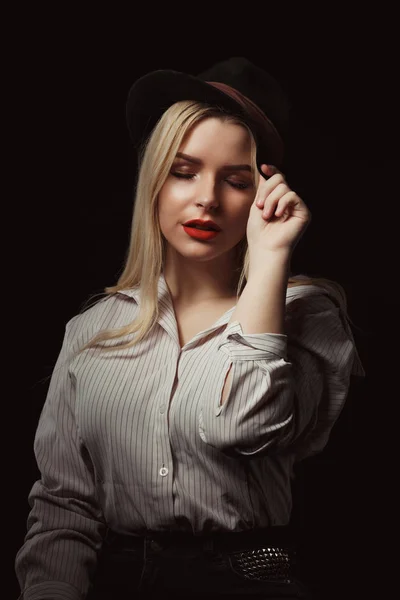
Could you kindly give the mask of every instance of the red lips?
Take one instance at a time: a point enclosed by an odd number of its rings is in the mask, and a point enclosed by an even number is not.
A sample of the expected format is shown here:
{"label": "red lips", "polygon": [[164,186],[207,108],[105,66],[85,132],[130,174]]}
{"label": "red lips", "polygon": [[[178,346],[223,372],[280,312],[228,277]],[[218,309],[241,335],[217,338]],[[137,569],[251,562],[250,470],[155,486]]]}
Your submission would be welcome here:
{"label": "red lips", "polygon": [[220,231],[210,230],[206,230],[198,229],[194,227],[183,225],[183,228],[187,235],[197,240],[207,241],[212,239],[219,235]]}
{"label": "red lips", "polygon": [[217,232],[221,231],[221,229],[217,224],[210,220],[209,220],[193,219],[195,220],[190,220],[183,224],[186,226],[198,225],[202,227],[209,229],[207,230],[212,230]]}

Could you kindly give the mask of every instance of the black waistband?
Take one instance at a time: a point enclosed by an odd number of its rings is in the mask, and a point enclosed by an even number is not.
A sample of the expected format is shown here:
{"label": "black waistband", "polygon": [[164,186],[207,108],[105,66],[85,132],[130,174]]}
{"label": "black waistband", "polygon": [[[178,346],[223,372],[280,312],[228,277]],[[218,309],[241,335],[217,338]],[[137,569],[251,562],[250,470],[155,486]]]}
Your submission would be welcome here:
{"label": "black waistband", "polygon": [[149,531],[140,535],[130,535],[118,533],[109,529],[106,534],[105,545],[112,549],[133,550],[143,548],[145,539],[157,542],[162,546],[168,546],[172,545],[182,547],[202,546],[212,541],[214,548],[222,550],[232,550],[249,549],[257,547],[263,547],[294,548],[294,539],[292,529],[288,526],[273,526],[275,527],[260,528],[236,532],[227,531],[195,534],[190,532],[174,531]]}

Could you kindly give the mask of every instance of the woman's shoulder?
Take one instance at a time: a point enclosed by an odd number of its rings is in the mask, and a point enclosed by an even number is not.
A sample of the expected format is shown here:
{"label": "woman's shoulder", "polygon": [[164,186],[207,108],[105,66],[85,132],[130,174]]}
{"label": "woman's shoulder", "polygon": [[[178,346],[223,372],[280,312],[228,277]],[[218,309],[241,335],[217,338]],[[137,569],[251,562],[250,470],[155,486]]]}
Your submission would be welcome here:
{"label": "woman's shoulder", "polygon": [[345,292],[343,288],[339,283],[329,279],[320,277],[313,277],[302,274],[290,276],[286,297],[286,304],[289,309],[318,310],[319,307],[322,310],[329,308],[337,308],[346,311],[347,305]]}
{"label": "woman's shoulder", "polygon": [[66,327],[68,334],[72,340],[94,334],[101,330],[116,328],[121,327],[134,318],[136,314],[137,304],[133,302],[129,295],[117,292],[117,293],[108,294],[103,297],[97,299],[93,302],[93,295],[85,304],[82,309],[67,322]]}

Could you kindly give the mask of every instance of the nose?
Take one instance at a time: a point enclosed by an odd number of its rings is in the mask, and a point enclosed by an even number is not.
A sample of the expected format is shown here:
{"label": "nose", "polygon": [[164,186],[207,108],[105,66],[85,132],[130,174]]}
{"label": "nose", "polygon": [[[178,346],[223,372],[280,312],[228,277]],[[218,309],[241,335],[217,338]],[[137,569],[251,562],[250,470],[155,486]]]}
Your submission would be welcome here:
{"label": "nose", "polygon": [[196,206],[201,206],[209,210],[215,208],[219,205],[218,195],[216,189],[216,185],[215,181],[209,181],[204,183],[199,192],[196,199]]}

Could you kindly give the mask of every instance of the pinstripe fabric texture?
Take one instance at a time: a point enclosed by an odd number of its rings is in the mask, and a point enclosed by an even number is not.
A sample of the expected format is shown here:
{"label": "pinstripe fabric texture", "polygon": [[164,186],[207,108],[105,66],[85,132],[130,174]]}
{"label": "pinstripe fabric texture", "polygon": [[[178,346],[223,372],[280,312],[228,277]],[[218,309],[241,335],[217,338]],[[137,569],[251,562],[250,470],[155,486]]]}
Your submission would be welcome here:
{"label": "pinstripe fabric texture", "polygon": [[[239,321],[228,324],[234,305],[208,329],[199,333],[181,349],[171,295],[162,274],[158,285],[159,319],[152,331],[137,347],[100,354],[99,349],[89,349],[71,360],[72,354],[100,330],[120,327],[134,320],[140,304],[140,289],[128,289],[104,299],[67,323],[63,342],[53,373],[33,444],[42,478],[32,486],[26,538],[16,557],[16,571],[25,599],[85,599],[107,526],[122,533],[143,534],[149,531],[180,530],[193,532],[236,531],[289,523],[291,508],[290,483],[294,461],[322,450],[348,394],[350,375],[365,376],[350,327],[338,302],[320,287],[306,285],[287,289],[285,334],[243,334]],[[221,407],[220,400],[226,374],[231,364],[233,373],[229,397]],[[115,339],[104,344],[117,346]]]}

